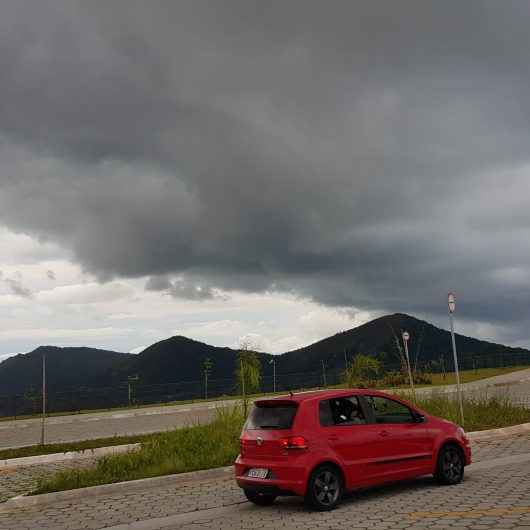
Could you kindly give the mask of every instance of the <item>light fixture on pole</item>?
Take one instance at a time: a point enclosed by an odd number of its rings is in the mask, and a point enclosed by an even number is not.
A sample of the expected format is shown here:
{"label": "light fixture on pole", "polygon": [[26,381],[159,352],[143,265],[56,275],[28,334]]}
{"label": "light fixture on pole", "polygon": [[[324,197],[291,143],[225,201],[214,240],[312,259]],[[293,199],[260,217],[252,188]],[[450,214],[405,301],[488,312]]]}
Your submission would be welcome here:
{"label": "light fixture on pole", "polygon": [[415,400],[415,390],[414,386],[412,373],[411,368],[408,347],[408,342],[410,338],[409,332],[405,331],[402,334],[402,336],[404,347],[406,358],[410,385],[413,398],[414,402]]}
{"label": "light fixture on pole", "polygon": [[454,329],[454,319],[453,314],[455,310],[456,306],[456,302],[454,293],[450,292],[448,295],[448,306],[450,325],[452,345],[454,360],[455,371],[457,386],[457,395],[459,404],[461,423],[463,428],[464,424],[464,418],[461,387],[460,380],[459,369],[456,346],[455,336]]}

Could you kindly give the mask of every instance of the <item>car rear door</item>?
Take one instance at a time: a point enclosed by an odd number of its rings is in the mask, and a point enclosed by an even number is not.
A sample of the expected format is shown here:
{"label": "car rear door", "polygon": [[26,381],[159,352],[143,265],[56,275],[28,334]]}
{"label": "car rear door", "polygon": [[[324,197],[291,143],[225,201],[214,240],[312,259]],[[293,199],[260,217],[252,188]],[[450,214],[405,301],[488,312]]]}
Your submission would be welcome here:
{"label": "car rear door", "polygon": [[319,403],[319,418],[322,435],[332,452],[341,463],[346,474],[347,486],[350,488],[356,486],[370,483],[370,468],[366,465],[370,462],[371,448],[376,434],[367,419],[367,414],[357,396],[323,399]]}
{"label": "car rear door", "polygon": [[428,473],[430,469],[432,456],[432,447],[424,423],[418,421],[417,417],[409,407],[396,400],[378,395],[366,395],[361,398],[364,402],[370,416],[372,434],[372,445],[369,451],[371,459],[369,475],[375,478],[391,480]]}

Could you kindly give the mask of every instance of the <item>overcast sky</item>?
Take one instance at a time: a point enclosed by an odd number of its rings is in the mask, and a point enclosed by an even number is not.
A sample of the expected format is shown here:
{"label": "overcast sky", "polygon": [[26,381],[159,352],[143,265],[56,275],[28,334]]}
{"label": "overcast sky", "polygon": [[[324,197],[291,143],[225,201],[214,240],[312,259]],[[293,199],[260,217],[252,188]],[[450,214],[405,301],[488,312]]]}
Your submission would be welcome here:
{"label": "overcast sky", "polygon": [[0,11],[0,356],[31,349],[40,344],[84,344],[130,351],[177,333],[219,345],[234,346],[250,336],[264,349],[283,352],[389,312],[407,312],[446,326],[446,292],[457,292],[459,331],[515,345],[530,346],[530,40],[528,3],[517,1],[346,1],[273,0],[105,1],[5,0]]}

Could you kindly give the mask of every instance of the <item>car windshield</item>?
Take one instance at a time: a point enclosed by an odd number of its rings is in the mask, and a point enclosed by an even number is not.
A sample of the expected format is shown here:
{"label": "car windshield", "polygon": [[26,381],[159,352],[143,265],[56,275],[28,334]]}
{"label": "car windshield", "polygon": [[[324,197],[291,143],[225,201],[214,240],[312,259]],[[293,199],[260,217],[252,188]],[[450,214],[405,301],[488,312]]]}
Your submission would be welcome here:
{"label": "car windshield", "polygon": [[251,412],[244,428],[248,430],[263,429],[287,429],[291,428],[297,409],[297,405],[285,405],[270,406],[255,406]]}

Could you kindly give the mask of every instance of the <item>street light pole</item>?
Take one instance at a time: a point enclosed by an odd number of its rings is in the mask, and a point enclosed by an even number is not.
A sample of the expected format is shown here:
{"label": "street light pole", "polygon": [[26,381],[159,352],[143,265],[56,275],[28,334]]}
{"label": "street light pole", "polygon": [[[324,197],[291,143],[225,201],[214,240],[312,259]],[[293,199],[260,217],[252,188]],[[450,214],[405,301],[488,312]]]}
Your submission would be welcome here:
{"label": "street light pole", "polygon": [[323,360],[321,360],[322,365],[323,377],[323,386],[326,387],[327,387],[326,375],[325,366],[325,361]]}
{"label": "street light pole", "polygon": [[455,371],[457,386],[457,394],[459,403],[460,415],[462,427],[464,426],[464,418],[461,387],[460,381],[458,361],[457,354],[455,337],[454,328],[454,321],[453,314],[456,308],[456,304],[455,297],[453,293],[449,293],[448,298],[448,306],[450,325],[452,345],[454,360]]}
{"label": "street light pole", "polygon": [[414,403],[416,400],[415,391],[413,379],[410,362],[408,347],[408,343],[410,336],[408,332],[404,331],[402,334],[402,336],[405,352],[407,363],[408,372],[410,385],[413,399]]}
{"label": "street light pole", "polygon": [[44,445],[45,441],[45,427],[46,405],[46,367],[45,354],[43,354],[42,359],[42,411],[41,434],[41,445]]}
{"label": "street light pole", "polygon": [[273,392],[276,393],[276,361],[273,357],[272,361],[273,367]]}

